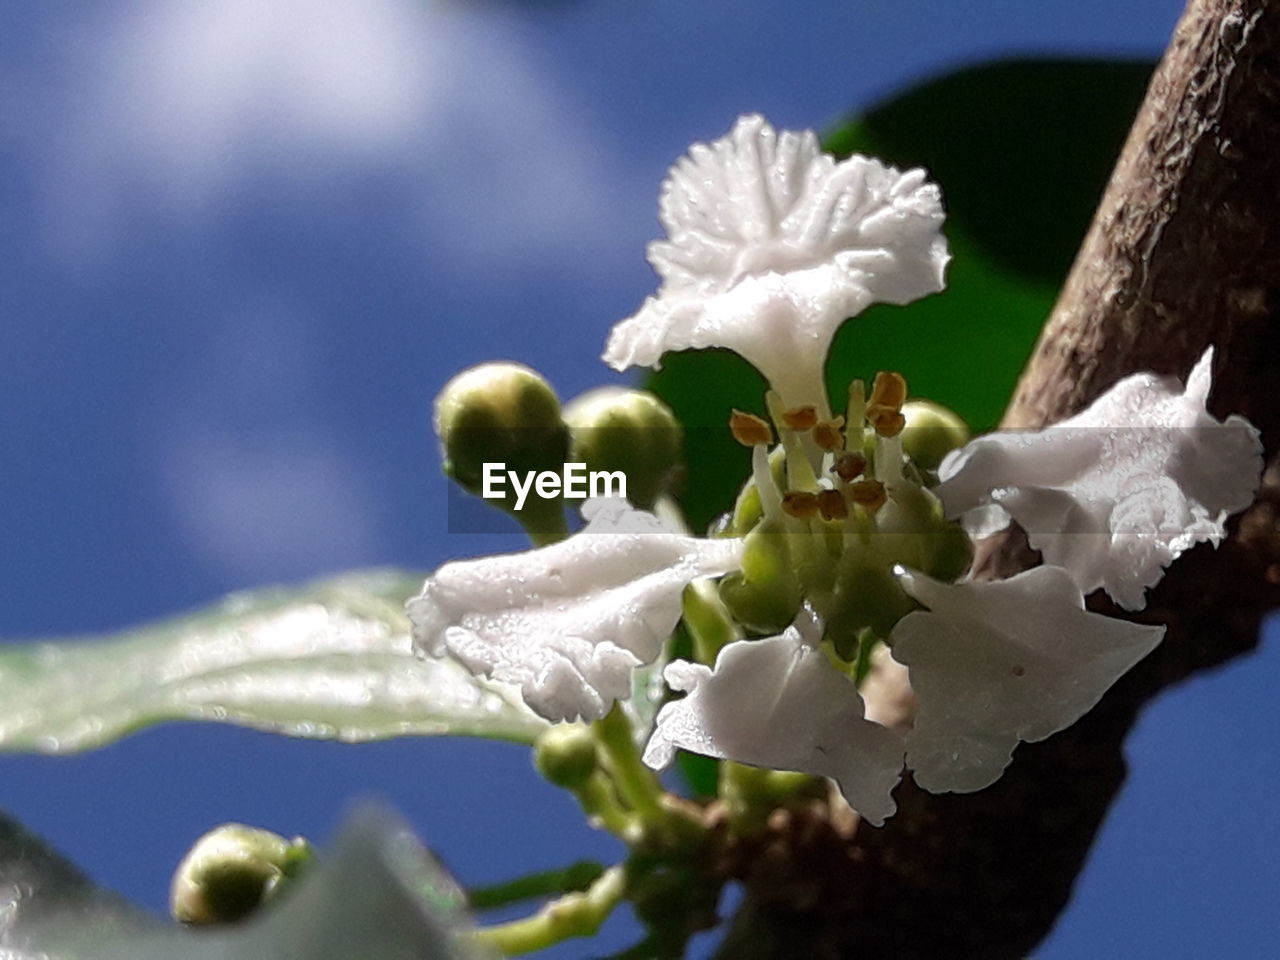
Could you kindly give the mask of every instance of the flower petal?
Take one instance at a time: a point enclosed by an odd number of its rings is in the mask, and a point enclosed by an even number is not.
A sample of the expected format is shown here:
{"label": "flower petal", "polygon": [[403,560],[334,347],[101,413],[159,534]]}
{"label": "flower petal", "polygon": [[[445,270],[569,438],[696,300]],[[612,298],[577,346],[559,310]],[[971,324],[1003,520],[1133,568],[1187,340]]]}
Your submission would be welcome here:
{"label": "flower petal", "polygon": [[907,666],[918,705],[913,729],[906,735],[907,761],[919,786],[934,792],[979,790],[998,780],[1019,741],[1035,742],[1071,725],[1096,704],[1108,688],[1159,643],[1165,627],[1140,625],[1085,611],[1082,592],[1066,570],[1045,565],[1000,582],[948,585],[914,572],[899,573],[904,590],[930,610],[910,613],[894,627],[890,639],[893,657]]}
{"label": "flower petal", "polygon": [[446,564],[427,580],[420,595],[406,604],[418,649],[435,658],[449,652],[474,673],[519,685],[526,703],[547,720],[600,719],[615,701],[630,696],[632,669],[655,659],[680,616],[682,589],[695,578],[724,574],[738,565],[742,544],[737,539],[705,540],[671,532],[651,514],[635,510],[620,500],[593,500],[582,508],[590,522],[582,531],[560,543],[526,552]]}
{"label": "flower petal", "polygon": [[1252,502],[1262,468],[1262,450],[1258,430],[1238,415],[1219,422],[1205,411],[1213,349],[1208,349],[1194,368],[1184,390],[1172,379],[1137,373],[1119,382],[1079,415],[1035,433],[995,433],[976,439],[943,462],[937,492],[950,515],[986,521],[984,532],[992,532],[990,505],[996,505],[1025,528],[1031,545],[1042,552],[1045,562],[1069,570],[1085,593],[1101,587],[1126,610],[1145,606],[1144,590],[1158,582],[1166,566],[1188,547],[1205,540],[1217,544],[1225,534],[1224,519]]}
{"label": "flower petal", "polygon": [[619,371],[634,364],[656,366],[665,351],[718,346],[735,350],[759,368],[789,406],[812,402],[830,340],[841,323],[874,302],[905,303],[941,289],[948,255],[940,231],[943,215],[939,190],[918,170],[903,172],[858,155],[839,162],[822,153],[814,133],[776,132],[761,116],[742,116],[729,134],[711,144],[697,144],[671,169],[662,191],[659,213],[670,238],[650,245],[649,260],[664,280],[657,296],[649,298],[638,313],[614,327],[603,358]]}
{"label": "flower petal", "polygon": [[645,762],[658,769],[669,764],[677,748],[763,767],[835,778],[847,801],[868,821],[878,826],[897,809],[890,793],[900,778],[903,754],[902,739],[881,725],[864,719],[864,702],[852,683],[833,668],[821,651],[805,642],[794,627],[777,637],[733,642],[720,651],[714,669],[678,660],[667,666],[665,677],[672,689],[688,691],[687,697],[664,705],[644,755]]}

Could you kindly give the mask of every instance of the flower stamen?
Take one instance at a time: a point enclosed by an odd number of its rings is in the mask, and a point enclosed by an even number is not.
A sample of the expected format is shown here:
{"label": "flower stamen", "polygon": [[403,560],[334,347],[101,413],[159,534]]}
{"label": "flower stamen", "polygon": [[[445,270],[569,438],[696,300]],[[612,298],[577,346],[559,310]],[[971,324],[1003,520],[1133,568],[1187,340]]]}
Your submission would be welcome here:
{"label": "flower stamen", "polygon": [[862,453],[846,452],[836,456],[832,471],[843,481],[850,483],[864,473],[867,463],[866,458]]}
{"label": "flower stamen", "polygon": [[816,489],[818,485],[815,470],[820,469],[821,454],[807,438],[788,425],[787,416],[798,408],[788,411],[783,408],[781,397],[771,389],[765,396],[767,407],[776,427],[786,456],[787,485],[792,489]]}
{"label": "flower stamen", "polygon": [[819,496],[810,492],[792,490],[784,494],[782,498],[782,509],[790,516],[800,519],[808,519],[817,515],[820,509]]}
{"label": "flower stamen", "polygon": [[885,485],[876,479],[863,479],[850,484],[848,491],[849,499],[854,503],[864,508],[868,515],[873,515],[887,502],[887,491]]}
{"label": "flower stamen", "polygon": [[846,414],[846,423],[848,427],[845,438],[845,451],[859,452],[863,449],[864,433],[864,425],[866,414],[866,405],[865,384],[861,379],[856,379],[851,382],[849,387]]}
{"label": "flower stamen", "polygon": [[730,417],[729,426],[734,439],[745,446],[767,445],[771,443],[773,439],[772,431],[767,421],[753,414],[734,409]]}
{"label": "flower stamen", "polygon": [[764,519],[777,524],[783,524],[783,513],[781,495],[774,481],[766,444],[762,443],[752,446],[752,478],[758,494]]}
{"label": "flower stamen", "polygon": [[818,509],[824,519],[829,520],[841,520],[848,516],[848,505],[842,492],[837,490],[826,489],[819,492],[816,497]]}
{"label": "flower stamen", "polygon": [[866,419],[880,437],[895,437],[904,429],[906,422],[901,410],[907,398],[907,386],[905,378],[899,373],[888,371],[882,371],[876,374],[870,399],[866,409]]}
{"label": "flower stamen", "polygon": [[819,422],[816,407],[812,405],[806,405],[788,409],[781,414],[781,418],[786,427],[799,432],[810,431]]}
{"label": "flower stamen", "polygon": [[844,439],[842,428],[845,421],[843,416],[837,416],[831,419],[817,421],[812,429],[811,436],[818,447],[827,452],[834,452],[843,449]]}

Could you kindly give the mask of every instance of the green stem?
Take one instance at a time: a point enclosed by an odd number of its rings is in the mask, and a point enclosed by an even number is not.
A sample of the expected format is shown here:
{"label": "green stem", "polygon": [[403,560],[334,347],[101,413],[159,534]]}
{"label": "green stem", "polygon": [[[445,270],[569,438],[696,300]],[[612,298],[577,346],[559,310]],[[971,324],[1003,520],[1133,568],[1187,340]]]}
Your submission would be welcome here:
{"label": "green stem", "polygon": [[684,621],[692,640],[694,659],[698,662],[710,665],[714,663],[719,651],[728,644],[742,638],[741,632],[719,595],[713,581],[702,579],[692,583],[685,589],[682,599]]}
{"label": "green stem", "polygon": [[507,955],[518,955],[544,949],[569,938],[592,936],[621,900],[626,890],[623,869],[616,866],[606,871],[585,892],[569,894],[547,905],[535,915],[519,920],[479,930],[472,934],[475,938]]}
{"label": "green stem", "polygon": [[794,772],[768,770],[730,761],[721,764],[719,793],[734,831],[742,835],[751,835],[762,829],[774,809],[804,798],[819,799],[826,794],[826,782],[821,778]]}
{"label": "green stem", "polygon": [[576,794],[580,804],[585,812],[604,829],[627,842],[634,838],[636,831],[635,818],[619,806],[612,782],[598,770]]}
{"label": "green stem", "polygon": [[623,800],[644,820],[650,823],[658,823],[666,819],[660,800],[663,790],[657,776],[644,764],[634,739],[631,726],[620,705],[615,704],[608,714],[592,726],[605,757],[609,771]]}
{"label": "green stem", "polygon": [[751,835],[763,828],[773,805],[763,799],[768,793],[763,769],[731,761],[723,761],[720,766],[720,780],[718,792],[735,833],[743,835]]}
{"label": "green stem", "polygon": [[605,868],[597,862],[583,860],[562,868],[535,873],[499,884],[469,889],[466,894],[468,902],[474,910],[487,910],[526,900],[586,890],[604,874]]}

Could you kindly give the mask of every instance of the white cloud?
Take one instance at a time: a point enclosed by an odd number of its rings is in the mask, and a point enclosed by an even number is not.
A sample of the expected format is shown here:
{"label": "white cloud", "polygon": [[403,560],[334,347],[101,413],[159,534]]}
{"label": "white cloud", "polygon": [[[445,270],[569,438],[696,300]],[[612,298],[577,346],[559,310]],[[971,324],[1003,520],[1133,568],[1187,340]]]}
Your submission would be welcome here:
{"label": "white cloud", "polygon": [[611,174],[596,136],[575,117],[548,76],[526,54],[510,20],[487,10],[420,0],[228,0],[195,4],[155,0],[121,6],[114,21],[99,12],[81,37],[91,50],[82,63],[67,59],[45,115],[66,118],[59,136],[44,138],[45,195],[51,199],[56,244],[87,256],[110,248],[115,232],[139,209],[198,223],[244,200],[244,187],[266,182],[275,195],[297,191],[313,209],[332,203],[342,216],[344,187],[361,188],[372,178],[389,178],[430,247],[464,264],[480,251],[500,255],[556,255],[606,234]]}
{"label": "white cloud", "polygon": [[206,563],[245,581],[289,580],[312,575],[316,570],[376,563],[379,557],[374,510],[356,469],[324,437],[283,431],[265,443],[249,443],[230,433],[192,432],[183,439],[166,445],[163,476],[177,525],[186,540]]}
{"label": "white cloud", "polygon": [[205,563],[243,581],[298,579],[322,569],[376,563],[384,555],[379,506],[360,462],[318,410],[323,398],[313,339],[318,334],[284,303],[264,302],[225,317],[193,362],[175,364],[172,381],[161,388],[166,401],[155,409],[155,475],[180,536]]}

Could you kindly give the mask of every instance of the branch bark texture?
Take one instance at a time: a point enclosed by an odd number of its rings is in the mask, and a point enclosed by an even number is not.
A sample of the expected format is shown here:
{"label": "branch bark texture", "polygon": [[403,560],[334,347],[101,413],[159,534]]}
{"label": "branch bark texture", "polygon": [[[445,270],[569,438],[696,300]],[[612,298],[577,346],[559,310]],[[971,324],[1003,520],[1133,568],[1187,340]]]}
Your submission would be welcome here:
{"label": "branch bark texture", "polygon": [[[1164,687],[1255,647],[1261,618],[1280,603],[1280,71],[1280,0],[1192,0],[1156,73],[1084,244],[1004,418],[1005,428],[1038,427],[1072,415],[1129,372],[1151,370],[1184,378],[1207,345],[1215,345],[1213,414],[1242,413],[1261,429],[1269,470],[1257,503],[1235,521],[1218,551],[1202,544],[1176,562],[1136,619],[1170,625],[1162,646],[1113,688],[1083,721],[1042,743],[1021,746],[1001,782],[978,794],[933,796],[906,782],[898,789],[899,813],[882,829],[840,822],[820,807],[779,816],[735,868],[747,891],[722,955],[736,957],[873,958],[1024,957],[1048,932],[1067,901],[1094,837],[1125,776],[1122,744],[1143,705]],[[1016,533],[987,546],[979,562],[984,575],[1009,575],[1038,560]],[[1090,597],[1091,609],[1124,616],[1100,594]]]}

